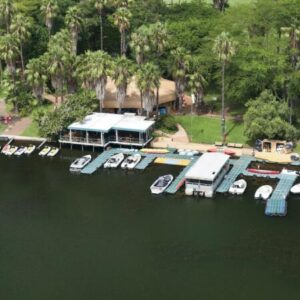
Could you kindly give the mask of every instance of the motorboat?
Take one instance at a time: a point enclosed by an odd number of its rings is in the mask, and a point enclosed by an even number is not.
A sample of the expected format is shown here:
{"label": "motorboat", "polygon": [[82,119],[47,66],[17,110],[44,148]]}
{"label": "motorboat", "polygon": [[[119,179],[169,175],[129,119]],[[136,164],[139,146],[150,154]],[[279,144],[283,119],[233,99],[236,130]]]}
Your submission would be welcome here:
{"label": "motorboat", "polygon": [[247,171],[251,173],[257,174],[272,175],[276,175],[280,174],[280,171],[270,170],[256,169],[252,168],[248,168]]}
{"label": "motorboat", "polygon": [[168,149],[162,148],[143,148],[139,151],[141,152],[151,154],[166,154],[170,152]]}
{"label": "motorboat", "polygon": [[151,185],[150,189],[152,194],[160,194],[164,192],[172,182],[173,180],[173,176],[169,174],[160,177]]}
{"label": "motorboat", "polygon": [[6,155],[11,156],[18,150],[18,147],[16,146],[10,146],[9,150],[6,152]]}
{"label": "motorboat", "polygon": [[229,193],[238,195],[242,195],[245,191],[247,187],[247,183],[244,179],[240,179],[240,180],[235,181],[231,186],[229,189]]}
{"label": "motorboat", "polygon": [[51,147],[49,146],[45,146],[39,153],[38,155],[40,156],[44,156],[43,157],[47,155],[51,150]]}
{"label": "motorboat", "polygon": [[300,194],[300,183],[295,185],[291,188],[290,192],[293,194]]}
{"label": "motorboat", "polygon": [[11,146],[8,144],[6,144],[3,148],[1,152],[3,154],[7,155],[7,153],[10,149]]}
{"label": "motorboat", "polygon": [[24,154],[26,148],[23,146],[19,148],[18,149],[14,154],[14,155],[18,156],[22,156],[20,155]]}
{"label": "motorboat", "polygon": [[55,147],[51,148],[51,149],[47,154],[48,157],[54,157],[59,153],[60,149]]}
{"label": "motorboat", "polygon": [[116,154],[112,156],[105,162],[104,167],[105,168],[117,168],[121,163],[124,159],[125,157],[123,153],[118,153],[120,154]]}
{"label": "motorboat", "polygon": [[267,200],[268,200],[271,195],[273,191],[273,190],[272,186],[268,185],[264,185],[260,187],[256,190],[255,195],[255,199],[261,199],[266,201]]}
{"label": "motorboat", "polygon": [[26,147],[25,148],[24,154],[29,155],[30,155],[35,151],[36,147],[35,145],[30,145]]}
{"label": "motorboat", "polygon": [[75,160],[70,166],[70,171],[79,171],[85,167],[92,159],[92,156],[90,155],[86,155],[82,157]]}
{"label": "motorboat", "polygon": [[141,161],[142,156],[139,154],[137,153],[129,156],[122,162],[121,167],[123,169],[134,169],[137,164]]}

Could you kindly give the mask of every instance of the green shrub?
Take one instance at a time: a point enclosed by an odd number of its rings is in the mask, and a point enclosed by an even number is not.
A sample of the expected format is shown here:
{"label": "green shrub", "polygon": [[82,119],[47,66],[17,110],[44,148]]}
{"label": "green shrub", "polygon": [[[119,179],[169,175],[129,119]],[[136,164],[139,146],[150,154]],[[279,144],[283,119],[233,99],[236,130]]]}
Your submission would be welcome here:
{"label": "green shrub", "polygon": [[178,131],[177,130],[177,124],[176,120],[173,116],[169,115],[165,116],[163,116],[157,121],[156,125],[156,129],[161,131],[170,133]]}

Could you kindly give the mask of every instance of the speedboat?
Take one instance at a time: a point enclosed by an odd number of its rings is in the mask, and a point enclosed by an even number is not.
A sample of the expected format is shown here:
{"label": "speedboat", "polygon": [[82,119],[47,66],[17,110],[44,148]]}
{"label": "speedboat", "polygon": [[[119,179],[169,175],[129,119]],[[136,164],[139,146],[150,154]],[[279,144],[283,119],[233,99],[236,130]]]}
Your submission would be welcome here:
{"label": "speedboat", "polygon": [[123,169],[134,169],[136,165],[140,162],[141,158],[142,158],[140,154],[137,153],[129,156],[122,162],[121,167]]}
{"label": "speedboat", "polygon": [[231,186],[229,189],[229,193],[238,195],[242,195],[245,191],[247,187],[247,183],[244,179],[240,179],[240,180],[235,181]]}
{"label": "speedboat", "polygon": [[105,162],[104,167],[105,168],[117,168],[121,163],[124,159],[125,158],[123,153],[118,153],[120,154],[116,154],[112,156]]}
{"label": "speedboat", "polygon": [[24,154],[26,148],[23,146],[19,148],[14,154],[14,155],[18,156],[22,156],[20,155]]}
{"label": "speedboat", "polygon": [[26,147],[25,148],[24,154],[29,155],[30,155],[35,151],[36,147],[35,145],[28,145],[30,146]]}
{"label": "speedboat", "polygon": [[70,166],[70,171],[79,171],[85,167],[92,159],[92,156],[90,155],[86,155],[82,157],[75,160]]}
{"label": "speedboat", "polygon": [[50,157],[55,157],[58,153],[60,150],[59,148],[53,147],[55,148],[51,148],[50,152],[47,153],[47,156]]}
{"label": "speedboat", "polygon": [[268,200],[271,195],[273,191],[273,190],[272,186],[268,185],[264,185],[260,187],[256,190],[255,195],[255,199],[261,199],[266,201],[267,200]]}
{"label": "speedboat", "polygon": [[44,156],[43,157],[47,155],[51,150],[51,147],[49,146],[45,146],[39,153],[38,155],[40,156]]}
{"label": "speedboat", "polygon": [[164,192],[172,182],[173,180],[173,176],[169,174],[170,175],[165,175],[160,177],[151,185],[150,189],[152,194],[160,194]]}
{"label": "speedboat", "polygon": [[8,144],[6,144],[3,148],[1,152],[3,154],[7,155],[7,153],[10,149],[11,146]]}
{"label": "speedboat", "polygon": [[300,183],[295,185],[291,188],[290,192],[294,194],[300,194]]}
{"label": "speedboat", "polygon": [[11,156],[18,150],[18,147],[16,146],[10,146],[9,150],[7,151],[6,155]]}

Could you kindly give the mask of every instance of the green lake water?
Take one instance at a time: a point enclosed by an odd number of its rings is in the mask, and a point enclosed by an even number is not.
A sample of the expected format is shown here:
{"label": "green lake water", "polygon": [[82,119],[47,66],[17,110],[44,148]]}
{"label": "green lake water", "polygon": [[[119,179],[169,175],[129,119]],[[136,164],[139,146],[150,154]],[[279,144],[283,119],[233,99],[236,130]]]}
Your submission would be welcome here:
{"label": "green lake water", "polygon": [[182,192],[174,196],[152,196],[148,188],[157,176],[168,173],[178,174],[180,168],[167,166],[151,166],[143,172],[125,172],[121,170],[100,170],[92,176],[72,175],[69,171],[70,161],[82,153],[65,151],[62,156],[54,159],[43,159],[36,156],[16,158],[0,157],[1,172],[0,177],[1,190],[0,203],[0,291],[1,299],[172,299],[300,299],[300,197],[289,197],[288,214],[287,218],[269,218],[264,216],[264,203],[255,201],[253,195],[258,182],[250,180],[248,189],[243,198],[219,195],[212,199],[185,197]]}

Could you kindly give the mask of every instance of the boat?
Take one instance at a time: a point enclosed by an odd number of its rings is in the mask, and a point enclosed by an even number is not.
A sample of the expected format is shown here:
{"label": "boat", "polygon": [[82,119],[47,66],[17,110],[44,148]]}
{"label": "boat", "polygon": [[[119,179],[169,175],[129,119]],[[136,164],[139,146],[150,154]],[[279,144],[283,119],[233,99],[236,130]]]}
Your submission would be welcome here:
{"label": "boat", "polygon": [[166,154],[170,152],[168,149],[160,148],[142,148],[140,151],[140,152],[152,154]]}
{"label": "boat", "polygon": [[142,158],[143,157],[139,154],[137,153],[129,156],[122,162],[121,167],[123,169],[134,169],[137,164],[139,163]]}
{"label": "boat", "polygon": [[16,146],[10,146],[9,150],[6,152],[6,155],[11,156],[18,150],[18,147]]}
{"label": "boat", "polygon": [[58,153],[60,150],[59,148],[54,147],[52,148],[51,149],[47,154],[48,157],[55,157]]}
{"label": "boat", "polygon": [[20,155],[24,154],[26,148],[23,146],[21,146],[14,154],[14,155],[18,156],[22,156]]}
{"label": "boat", "polygon": [[300,183],[295,185],[291,188],[290,192],[294,194],[300,194]]}
{"label": "boat", "polygon": [[70,171],[78,171],[82,169],[92,160],[92,156],[90,155],[86,155],[82,157],[75,160],[70,166]]}
{"label": "boat", "polygon": [[244,179],[240,179],[240,180],[235,181],[231,186],[229,189],[229,193],[238,195],[242,195],[245,191],[247,187],[247,183]]}
{"label": "boat", "polygon": [[35,151],[36,147],[35,145],[30,145],[26,147],[25,148],[24,154],[29,155],[30,155]]}
{"label": "boat", "polygon": [[43,157],[47,155],[51,150],[51,147],[49,146],[45,146],[39,153],[38,155],[40,156],[44,156]]}
{"label": "boat", "polygon": [[270,175],[276,175],[280,174],[280,171],[270,170],[256,169],[252,168],[248,168],[247,171],[251,173],[259,174]]}
{"label": "boat", "polygon": [[150,189],[153,195],[154,194],[159,194],[163,193],[172,182],[173,180],[173,176],[169,174],[170,175],[165,175],[160,177],[151,185]]}
{"label": "boat", "polygon": [[266,201],[267,200],[268,200],[271,195],[273,191],[273,190],[272,186],[268,185],[264,185],[260,187],[256,190],[255,195],[255,199],[261,199]]}
{"label": "boat", "polygon": [[223,153],[227,155],[233,156],[237,153],[236,152],[230,149],[219,149],[215,147],[211,148],[210,147],[207,151],[207,152],[211,152],[213,153],[218,152]]}
{"label": "boat", "polygon": [[118,153],[120,154],[116,154],[112,156],[105,162],[104,167],[105,168],[117,168],[121,163],[124,159],[125,157],[123,153]]}
{"label": "boat", "polygon": [[8,144],[6,144],[3,148],[1,152],[3,154],[7,155],[7,153],[10,149],[11,146]]}

